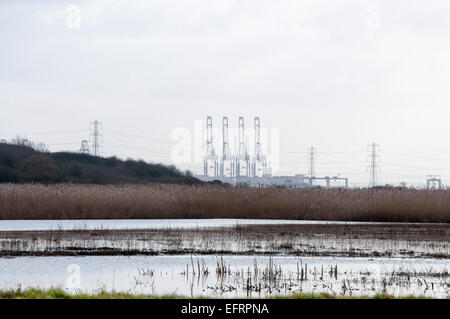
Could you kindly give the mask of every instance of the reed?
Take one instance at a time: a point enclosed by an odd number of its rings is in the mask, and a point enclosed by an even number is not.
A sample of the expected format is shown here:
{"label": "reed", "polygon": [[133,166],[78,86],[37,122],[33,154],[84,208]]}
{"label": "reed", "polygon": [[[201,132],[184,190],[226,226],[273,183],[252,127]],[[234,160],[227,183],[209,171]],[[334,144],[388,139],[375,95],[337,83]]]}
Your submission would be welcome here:
{"label": "reed", "polygon": [[211,185],[170,185],[164,184],[142,185],[86,185],[64,184],[53,185],[31,184],[0,184],[0,219],[129,219],[190,218],[244,218],[267,219],[316,220],[395,222],[431,222],[450,223],[450,190],[380,189],[306,189],[227,187]]}

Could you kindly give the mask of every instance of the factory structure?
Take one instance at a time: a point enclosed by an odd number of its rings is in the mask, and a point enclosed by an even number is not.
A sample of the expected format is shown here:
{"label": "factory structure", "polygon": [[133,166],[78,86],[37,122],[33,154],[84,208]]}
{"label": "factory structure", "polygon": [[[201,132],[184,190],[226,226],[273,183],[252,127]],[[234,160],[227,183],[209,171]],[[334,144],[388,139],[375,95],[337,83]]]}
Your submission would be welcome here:
{"label": "factory structure", "polygon": [[[253,132],[254,142],[252,152],[249,152],[248,146],[245,139],[245,125],[243,116],[238,118],[237,141],[234,154],[231,150],[229,135],[229,123],[227,115],[222,118],[222,151],[220,155],[216,152],[214,145],[213,126],[212,116],[208,116],[206,122],[206,151],[204,155],[203,170],[203,175],[197,175],[196,177],[204,181],[212,181],[216,180],[234,185],[238,185],[243,184],[255,187],[282,186],[300,188],[313,186],[313,180],[320,179],[317,177],[306,176],[303,174],[298,174],[291,176],[274,176],[267,156],[264,152],[261,141],[261,123],[259,117],[255,117],[253,123]],[[329,188],[330,181],[338,177],[324,177]]]}

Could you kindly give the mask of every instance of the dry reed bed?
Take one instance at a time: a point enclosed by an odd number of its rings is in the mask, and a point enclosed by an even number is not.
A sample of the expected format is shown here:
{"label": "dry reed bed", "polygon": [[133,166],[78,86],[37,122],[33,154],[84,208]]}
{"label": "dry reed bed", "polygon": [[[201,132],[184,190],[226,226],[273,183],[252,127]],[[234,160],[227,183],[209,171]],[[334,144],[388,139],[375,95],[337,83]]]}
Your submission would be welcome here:
{"label": "dry reed bed", "polygon": [[433,222],[450,223],[450,190],[419,190],[409,189],[399,190],[377,189],[334,189],[330,190],[318,189],[261,188],[229,187],[206,185],[197,186],[183,185],[133,185],[111,186],[62,184],[56,185],[26,184],[0,184],[0,219],[87,219],[184,218],[248,218],[293,219],[394,222]]}

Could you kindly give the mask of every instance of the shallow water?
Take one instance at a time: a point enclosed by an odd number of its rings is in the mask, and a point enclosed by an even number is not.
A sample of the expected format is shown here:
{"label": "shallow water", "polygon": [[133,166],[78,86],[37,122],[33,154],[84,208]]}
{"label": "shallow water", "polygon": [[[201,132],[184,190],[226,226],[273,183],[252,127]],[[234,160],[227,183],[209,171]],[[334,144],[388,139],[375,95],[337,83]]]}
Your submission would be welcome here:
{"label": "shallow water", "polygon": [[[162,294],[178,294],[190,296],[204,295],[218,297],[253,297],[289,294],[295,292],[308,292],[353,295],[371,295],[383,292],[400,296],[412,294],[441,298],[449,298],[448,261],[431,259],[361,258],[292,257],[214,256],[170,256],[50,257],[23,257],[7,259],[0,258],[0,289],[10,289],[32,287],[46,288],[59,287],[71,291],[95,292],[102,289],[133,293]],[[216,271],[218,264],[227,266],[227,275],[219,275]],[[262,287],[260,291],[248,290],[249,278],[251,285]],[[305,275],[301,275],[299,269],[304,269]],[[330,269],[336,269],[335,273],[330,273]],[[279,274],[271,277],[270,272]],[[206,268],[209,273],[205,274]]]}
{"label": "shallow water", "polygon": [[275,225],[286,224],[380,224],[371,222],[353,222],[331,221],[292,220],[253,219],[83,219],[77,220],[0,220],[0,231],[34,231],[57,230],[72,230],[119,229],[172,229],[177,228],[184,229],[203,228],[226,227],[232,227],[238,225],[264,225],[271,224]]}

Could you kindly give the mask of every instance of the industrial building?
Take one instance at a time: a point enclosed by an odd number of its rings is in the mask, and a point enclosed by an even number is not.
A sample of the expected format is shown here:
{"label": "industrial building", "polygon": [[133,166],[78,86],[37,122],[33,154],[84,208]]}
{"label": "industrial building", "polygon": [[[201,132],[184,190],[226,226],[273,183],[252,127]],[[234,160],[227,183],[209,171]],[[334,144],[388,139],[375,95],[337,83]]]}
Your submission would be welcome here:
{"label": "industrial building", "polygon": [[208,115],[206,123],[206,151],[204,159],[204,174],[196,177],[204,181],[209,181],[218,180],[224,183],[235,185],[243,184],[255,187],[280,186],[297,187],[308,187],[308,181],[303,174],[299,174],[292,176],[272,176],[272,171],[269,165],[266,154],[264,154],[261,142],[261,123],[259,117],[255,117],[253,122],[254,136],[254,149],[250,156],[245,140],[245,125],[243,116],[238,118],[237,151],[234,155],[231,151],[229,139],[229,123],[227,115],[222,118],[222,153],[219,157],[215,150],[213,136],[213,124],[212,117]]}
{"label": "industrial building", "polygon": [[306,181],[305,175],[300,174],[292,176],[276,176],[254,177],[247,177],[243,176],[239,177],[214,177],[201,175],[196,177],[203,181],[207,181],[209,182],[213,181],[218,180],[224,183],[235,185],[245,185],[253,187],[285,186],[287,187],[298,188],[308,187],[309,185]]}

